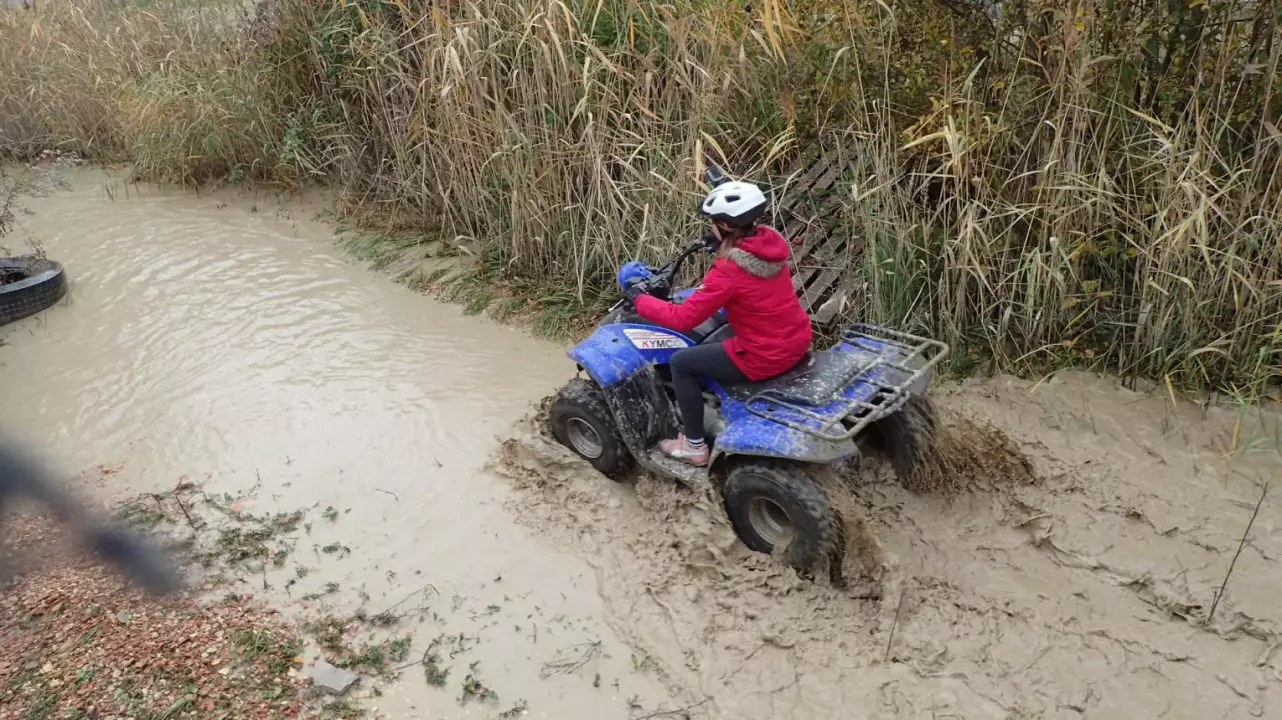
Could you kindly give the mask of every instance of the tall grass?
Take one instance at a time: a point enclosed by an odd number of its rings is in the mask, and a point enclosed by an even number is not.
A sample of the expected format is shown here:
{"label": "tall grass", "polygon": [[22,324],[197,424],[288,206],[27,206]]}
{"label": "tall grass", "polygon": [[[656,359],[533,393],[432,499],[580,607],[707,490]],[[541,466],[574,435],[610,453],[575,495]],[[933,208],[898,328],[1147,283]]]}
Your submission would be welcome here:
{"label": "tall grass", "polygon": [[[1272,29],[1255,27],[1254,52],[1236,52],[1243,35],[1207,33],[1195,51],[1203,63],[1175,101],[1140,103],[1123,94],[1128,60],[1098,55],[1098,47],[1087,41],[1097,3],[1064,3],[1077,9],[1076,21],[1042,37],[1040,48],[1020,47],[1021,60],[1041,59],[1032,80],[1015,65],[978,82],[979,64],[943,84],[932,105],[903,135],[898,149],[879,132],[858,141],[867,159],[859,173],[870,179],[908,175],[911,180],[873,189],[847,208],[848,221],[861,228],[869,244],[861,257],[861,311],[883,322],[920,325],[995,360],[997,366],[1036,369],[1066,363],[1099,365],[1173,385],[1228,389],[1253,396],[1277,386],[1282,316],[1282,136],[1278,132],[1281,41],[1275,13]],[[1230,2],[1221,20],[1257,17],[1267,6]],[[905,187],[932,196],[928,203],[903,194]]]}
{"label": "tall grass", "polygon": [[555,2],[484,2],[447,16],[432,6],[360,12],[353,6],[324,13],[316,22],[325,29],[326,64],[327,92],[335,98],[348,130],[337,177],[352,195],[385,207],[399,221],[438,224],[449,235],[513,274],[555,278],[581,300],[602,284],[621,257],[663,254],[692,232],[696,169],[706,151],[734,136],[738,112],[727,99],[746,75],[736,62],[737,44],[720,40],[722,33],[697,34],[693,31],[731,24],[734,8],[674,13],[672,8],[626,4],[571,7]]}
{"label": "tall grass", "polygon": [[51,147],[101,161],[131,161],[141,177],[180,183],[218,179],[266,179],[294,181],[320,172],[299,149],[321,123],[307,102],[307,74],[291,66],[309,46],[305,36],[292,46],[277,38],[283,17],[278,8],[226,2],[209,4],[170,0],[98,0],[67,2],[36,3],[36,12],[0,7],[0,153],[26,158]]}
{"label": "tall grass", "polygon": [[961,359],[1030,373],[1063,364],[1090,364],[1181,386],[1212,386],[1257,395],[1276,385],[1282,344],[1282,261],[1281,8],[1261,1],[1036,0],[991,4],[952,0],[768,0],[747,13],[740,4],[693,0],[475,0],[448,4],[423,0],[268,0],[240,7],[112,0],[48,1],[36,13],[0,12],[0,147],[18,155],[54,145],[101,158],[133,159],[141,176],[177,181],[260,179],[295,184],[314,178],[342,188],[346,208],[396,227],[427,228],[485,260],[488,271],[518,284],[538,283],[546,303],[590,303],[609,288],[613,268],[625,257],[660,257],[694,232],[699,170],[708,160],[726,161],[735,173],[782,185],[791,162],[814,148],[840,148],[853,160],[828,217],[857,237],[846,257],[823,259],[841,270],[850,301],[843,315],[936,333],[958,346]]}

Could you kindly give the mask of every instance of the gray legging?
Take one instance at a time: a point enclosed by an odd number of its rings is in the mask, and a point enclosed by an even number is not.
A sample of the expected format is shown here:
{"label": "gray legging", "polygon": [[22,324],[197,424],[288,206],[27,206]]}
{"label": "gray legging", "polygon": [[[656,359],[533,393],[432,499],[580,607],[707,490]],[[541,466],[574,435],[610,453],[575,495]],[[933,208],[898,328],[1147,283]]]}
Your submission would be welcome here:
{"label": "gray legging", "polygon": [[670,363],[675,393],[686,437],[691,440],[702,440],[704,436],[704,406],[700,378],[707,378],[723,383],[745,382],[747,378],[729,357],[722,344],[718,343],[682,349],[672,356]]}

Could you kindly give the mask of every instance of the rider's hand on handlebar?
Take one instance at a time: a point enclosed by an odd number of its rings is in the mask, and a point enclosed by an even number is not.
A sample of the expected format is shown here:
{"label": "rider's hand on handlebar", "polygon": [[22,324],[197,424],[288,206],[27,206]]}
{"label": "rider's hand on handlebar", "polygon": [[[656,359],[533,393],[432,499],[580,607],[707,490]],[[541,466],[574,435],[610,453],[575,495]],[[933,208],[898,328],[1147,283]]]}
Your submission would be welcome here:
{"label": "rider's hand on handlebar", "polygon": [[649,284],[647,280],[643,279],[637,279],[628,286],[624,291],[624,296],[630,304],[635,304],[637,297],[649,293]]}
{"label": "rider's hand on handlebar", "polygon": [[714,253],[720,248],[721,240],[715,233],[709,231],[700,237],[700,250],[710,253]]}

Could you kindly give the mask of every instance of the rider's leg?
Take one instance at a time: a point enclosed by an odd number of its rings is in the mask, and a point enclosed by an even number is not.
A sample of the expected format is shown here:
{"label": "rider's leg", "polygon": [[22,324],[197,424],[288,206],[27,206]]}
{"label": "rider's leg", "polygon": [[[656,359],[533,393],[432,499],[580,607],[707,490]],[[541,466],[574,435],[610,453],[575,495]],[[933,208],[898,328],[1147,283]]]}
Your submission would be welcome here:
{"label": "rider's leg", "polygon": [[710,454],[704,438],[704,404],[700,379],[708,378],[721,382],[741,382],[746,379],[742,372],[731,360],[721,344],[698,346],[681,350],[673,355],[670,364],[677,403],[685,433],[676,439],[660,442],[662,452],[672,457],[698,465],[706,464]]}

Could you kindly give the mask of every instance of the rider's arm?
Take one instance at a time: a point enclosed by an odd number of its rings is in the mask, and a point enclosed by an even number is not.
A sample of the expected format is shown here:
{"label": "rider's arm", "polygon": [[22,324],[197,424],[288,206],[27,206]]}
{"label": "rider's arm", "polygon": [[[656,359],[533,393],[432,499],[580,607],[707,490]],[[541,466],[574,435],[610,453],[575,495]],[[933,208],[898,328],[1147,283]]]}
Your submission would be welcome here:
{"label": "rider's arm", "polygon": [[643,295],[637,298],[635,307],[639,315],[648,320],[672,329],[685,332],[694,328],[725,306],[732,294],[733,286],[731,279],[727,277],[718,265],[714,265],[705,277],[701,286],[681,304],[673,304],[648,295]]}

